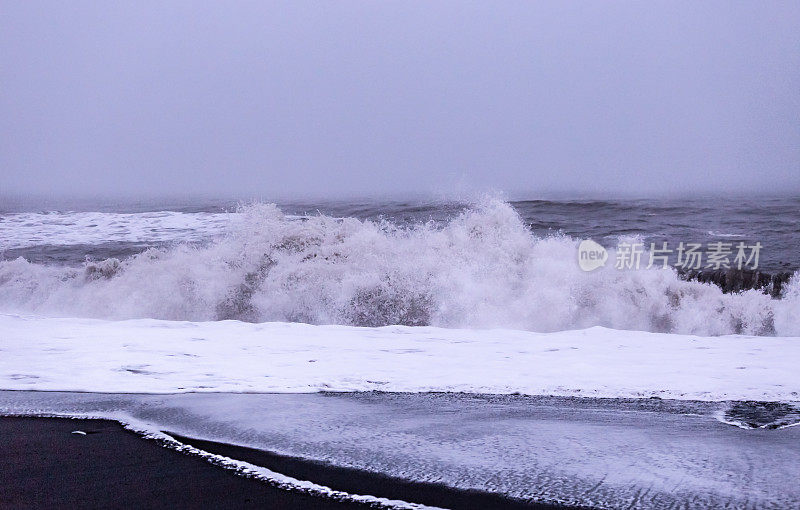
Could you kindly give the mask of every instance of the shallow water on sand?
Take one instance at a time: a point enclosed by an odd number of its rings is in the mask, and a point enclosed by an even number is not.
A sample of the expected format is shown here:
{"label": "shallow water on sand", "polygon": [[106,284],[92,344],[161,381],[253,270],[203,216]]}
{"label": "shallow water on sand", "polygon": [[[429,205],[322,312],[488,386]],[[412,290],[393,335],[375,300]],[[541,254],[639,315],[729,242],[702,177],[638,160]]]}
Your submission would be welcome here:
{"label": "shallow water on sand", "polygon": [[616,508],[669,508],[687,506],[694,508],[788,508],[800,505],[800,490],[795,482],[800,475],[800,427],[748,430],[726,424],[721,418],[732,404],[645,400],[618,400],[450,394],[187,394],[179,395],[83,394],[48,392],[0,392],[0,413],[61,414],[114,418],[154,430],[165,430],[188,437],[235,444],[416,481],[442,483],[458,489],[476,489],[523,499]]}

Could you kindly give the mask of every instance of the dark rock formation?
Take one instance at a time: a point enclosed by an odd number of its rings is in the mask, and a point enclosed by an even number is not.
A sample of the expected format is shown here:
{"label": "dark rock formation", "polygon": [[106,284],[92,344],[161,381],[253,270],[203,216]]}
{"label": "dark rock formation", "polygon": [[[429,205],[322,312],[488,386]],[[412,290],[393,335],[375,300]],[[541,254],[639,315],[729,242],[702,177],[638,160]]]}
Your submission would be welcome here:
{"label": "dark rock formation", "polygon": [[758,271],[730,268],[732,269],[704,270],[678,270],[680,277],[686,280],[712,283],[718,286],[726,293],[733,293],[753,289],[759,290],[775,298],[779,298],[784,286],[792,276],[792,272],[785,272],[767,273]]}

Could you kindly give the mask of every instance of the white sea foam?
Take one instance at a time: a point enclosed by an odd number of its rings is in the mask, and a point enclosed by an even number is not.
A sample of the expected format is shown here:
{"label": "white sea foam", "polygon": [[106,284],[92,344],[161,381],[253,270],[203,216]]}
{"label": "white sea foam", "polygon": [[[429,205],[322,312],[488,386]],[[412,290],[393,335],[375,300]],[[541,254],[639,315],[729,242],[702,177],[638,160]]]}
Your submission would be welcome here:
{"label": "white sea foam", "polygon": [[123,242],[138,243],[148,243],[204,240],[225,233],[236,213],[188,213],[169,211],[133,213],[79,212],[20,213],[0,214],[0,249],[15,249],[40,245],[69,245]]}
{"label": "white sea foam", "polygon": [[546,333],[506,330],[469,330],[398,326],[367,328],[280,323],[249,324],[235,321],[193,322],[146,320],[118,321],[0,316],[0,335],[3,351],[0,360],[0,389],[159,393],[188,392],[256,392],[381,391],[414,392],[439,391],[601,397],[656,397],[698,400],[799,400],[800,376],[795,364],[800,355],[800,338],[774,338],[734,336],[704,337],[612,330],[598,327],[583,330]]}
{"label": "white sea foam", "polygon": [[744,237],[744,234],[728,233],[712,231],[708,231],[708,235],[714,237]]}
{"label": "white sea foam", "polygon": [[443,224],[426,223],[403,227],[386,222],[316,216],[304,218],[287,217],[274,205],[257,204],[243,208],[218,239],[202,246],[184,244],[162,249],[151,249],[122,261],[110,260],[77,269],[32,264],[22,259],[0,262],[0,311],[109,319],[150,318],[197,321],[235,319],[257,322],[275,321],[374,326],[396,324],[470,328],[510,328],[545,332],[599,326],[624,329],[706,335],[741,334],[800,336],[800,283],[796,277],[778,301],[758,291],[724,295],[715,285],[683,281],[671,270],[620,271],[613,267],[613,251],[606,267],[587,273],[577,267],[577,240],[564,236],[536,237],[509,204],[495,200],[485,200]]}

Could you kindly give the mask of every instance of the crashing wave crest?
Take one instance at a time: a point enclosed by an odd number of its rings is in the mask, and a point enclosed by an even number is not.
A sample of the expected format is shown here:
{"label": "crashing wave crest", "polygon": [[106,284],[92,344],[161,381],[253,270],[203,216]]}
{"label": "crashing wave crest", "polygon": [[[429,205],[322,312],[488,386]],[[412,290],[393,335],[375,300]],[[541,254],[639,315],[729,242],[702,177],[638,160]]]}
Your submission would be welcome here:
{"label": "crashing wave crest", "polygon": [[544,331],[582,328],[599,325],[613,328],[707,335],[733,334],[800,335],[800,278],[793,278],[780,301],[756,291],[725,295],[716,286],[681,280],[673,270],[618,271],[612,265],[584,274],[576,265],[577,240],[563,236],[535,237],[510,205],[498,200],[485,200],[443,224],[430,223],[402,226],[385,221],[365,221],[320,215],[302,218],[288,217],[272,204],[255,204],[243,207],[230,233],[204,246],[184,244],[162,249],[151,249],[122,261],[111,259],[76,269],[32,264],[22,259],[0,262],[0,309],[5,311],[105,318],[154,318],[180,320],[212,320],[281,321],[372,326],[395,324],[480,328],[500,327]]}

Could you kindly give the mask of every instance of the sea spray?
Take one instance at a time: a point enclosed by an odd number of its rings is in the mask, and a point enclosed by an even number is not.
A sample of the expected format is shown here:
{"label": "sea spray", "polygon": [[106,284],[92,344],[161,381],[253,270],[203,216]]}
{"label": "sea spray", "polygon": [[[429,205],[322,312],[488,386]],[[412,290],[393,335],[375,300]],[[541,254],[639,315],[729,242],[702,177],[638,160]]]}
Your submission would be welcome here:
{"label": "sea spray", "polygon": [[737,334],[766,335],[800,335],[798,277],[789,283],[780,301],[755,290],[725,295],[717,286],[682,280],[673,269],[617,270],[612,263],[589,273],[580,270],[576,257],[579,240],[563,235],[535,236],[511,205],[492,198],[474,204],[446,222],[394,223],[383,219],[365,220],[318,215],[302,217],[288,216],[272,203],[243,206],[224,234],[205,244],[179,244],[147,250],[127,258],[86,263],[82,269],[33,264],[21,259],[0,262],[0,311],[117,319],[150,318],[181,320],[241,320],[254,322],[277,321],[374,326],[394,324],[473,328],[496,327],[548,331],[583,328],[598,325],[612,328],[705,335]]}

